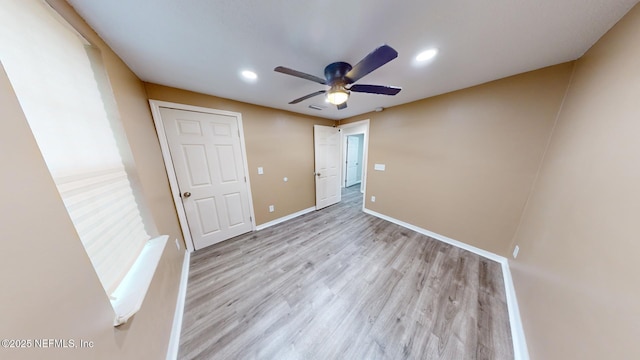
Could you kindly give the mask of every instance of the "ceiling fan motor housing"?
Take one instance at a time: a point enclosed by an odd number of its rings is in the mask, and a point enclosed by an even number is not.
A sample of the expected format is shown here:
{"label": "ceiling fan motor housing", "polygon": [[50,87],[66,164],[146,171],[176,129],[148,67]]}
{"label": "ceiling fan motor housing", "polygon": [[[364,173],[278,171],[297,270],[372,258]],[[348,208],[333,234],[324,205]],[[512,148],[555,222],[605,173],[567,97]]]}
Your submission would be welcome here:
{"label": "ceiling fan motor housing", "polygon": [[345,62],[334,62],[325,67],[324,74],[327,82],[331,87],[336,85],[343,86],[349,82],[346,78],[346,74],[352,69],[351,65]]}

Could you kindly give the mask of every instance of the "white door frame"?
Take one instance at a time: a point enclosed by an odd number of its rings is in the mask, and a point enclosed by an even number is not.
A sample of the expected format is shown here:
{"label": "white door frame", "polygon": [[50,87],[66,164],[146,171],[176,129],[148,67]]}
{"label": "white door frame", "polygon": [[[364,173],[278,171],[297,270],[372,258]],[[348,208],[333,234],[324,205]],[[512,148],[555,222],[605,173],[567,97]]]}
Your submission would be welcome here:
{"label": "white door frame", "polygon": [[243,165],[247,179],[246,184],[247,188],[252,228],[252,232],[256,230],[256,223],[252,198],[246,148],[241,113],[227,111],[189,105],[149,99],[149,101],[154,122],[160,145],[173,199],[177,212],[178,218],[187,249],[190,253],[194,251],[193,241],[190,233],[185,211],[182,201],[172,159],[170,154],[168,141],[164,129],[163,121],[160,112],[160,108],[166,108],[229,116],[237,117]]}
{"label": "white door frame", "polygon": [[[365,194],[366,192],[367,169],[368,159],[368,153],[369,135],[370,119],[359,121],[338,126],[338,128],[341,128],[343,137],[342,142],[344,145],[344,140],[346,136],[360,134],[364,134],[363,145],[363,160],[362,158],[363,171],[361,183],[361,193]],[[342,149],[342,177],[341,181],[342,187],[344,187],[346,170],[346,149]],[[363,203],[363,209],[364,207],[364,201]]]}

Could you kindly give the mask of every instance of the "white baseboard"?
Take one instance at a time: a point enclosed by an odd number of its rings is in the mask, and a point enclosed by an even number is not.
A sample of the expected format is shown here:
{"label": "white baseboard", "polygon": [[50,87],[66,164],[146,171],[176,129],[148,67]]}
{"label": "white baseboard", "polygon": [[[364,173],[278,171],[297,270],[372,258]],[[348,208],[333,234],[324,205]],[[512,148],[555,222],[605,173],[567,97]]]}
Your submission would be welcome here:
{"label": "white baseboard", "polygon": [[509,317],[511,328],[511,332],[513,340],[514,354],[516,360],[529,360],[529,355],[523,326],[520,315],[519,308],[508,261],[505,257],[505,262],[502,262],[503,277],[505,285],[505,291],[509,313]]}
{"label": "white baseboard", "polygon": [[262,230],[272,226],[276,225],[285,221],[290,220],[299,216],[306,214],[310,212],[315,211],[315,207],[311,207],[306,209],[305,209],[289,215],[279,218],[263,224],[256,226],[256,231]]}
{"label": "white baseboard", "polygon": [[493,253],[467,244],[447,237],[430,231],[408,223],[390,217],[365,208],[364,207],[364,212],[388,221],[414,231],[441,241],[454,246],[471,252],[497,262],[502,263],[506,261],[506,258]]}
{"label": "white baseboard", "polygon": [[174,318],[166,360],[176,360],[178,355],[180,336],[186,296],[190,259],[190,251],[185,251],[179,288],[174,316]]}
{"label": "white baseboard", "polygon": [[494,261],[500,263],[502,270],[509,316],[510,325],[512,336],[515,360],[529,360],[529,356],[521,320],[515,292],[507,258],[447,237],[419,227],[373,211],[363,207],[364,212],[419,233],[478,255]]}

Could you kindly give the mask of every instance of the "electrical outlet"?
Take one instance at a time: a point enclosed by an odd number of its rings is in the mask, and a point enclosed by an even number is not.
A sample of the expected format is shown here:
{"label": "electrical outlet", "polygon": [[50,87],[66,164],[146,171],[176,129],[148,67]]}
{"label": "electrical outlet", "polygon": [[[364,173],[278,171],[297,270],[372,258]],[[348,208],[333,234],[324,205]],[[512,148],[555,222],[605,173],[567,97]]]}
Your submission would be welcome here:
{"label": "electrical outlet", "polygon": [[375,196],[371,196],[371,202],[375,202],[376,201],[376,197]]}
{"label": "electrical outlet", "polygon": [[513,251],[513,257],[514,259],[517,258],[519,251],[519,247],[520,246],[516,245]]}
{"label": "electrical outlet", "polygon": [[257,170],[259,175],[265,174],[264,173],[263,167],[258,167],[258,168]]}
{"label": "electrical outlet", "polygon": [[269,212],[274,212],[275,210],[274,205],[269,205]]}
{"label": "electrical outlet", "polygon": [[180,250],[180,246],[179,241],[176,237],[175,242],[176,246],[178,250]]}

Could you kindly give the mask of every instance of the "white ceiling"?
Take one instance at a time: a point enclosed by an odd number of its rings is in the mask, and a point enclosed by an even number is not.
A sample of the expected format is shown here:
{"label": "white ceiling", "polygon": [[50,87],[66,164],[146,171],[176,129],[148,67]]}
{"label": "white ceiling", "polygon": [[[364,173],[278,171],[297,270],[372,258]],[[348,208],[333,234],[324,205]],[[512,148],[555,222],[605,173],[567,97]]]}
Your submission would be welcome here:
{"label": "white ceiling", "polygon": [[[579,58],[639,0],[409,0],[403,1],[373,0],[67,0],[142,80],[250,103],[333,119],[342,119],[371,111],[378,107],[386,108]],[[284,66],[321,77],[325,66],[336,61],[344,61],[353,65],[381,44],[388,44],[398,51],[399,57],[356,82],[360,84],[389,85],[403,87],[397,96],[351,93],[347,109],[339,110],[325,102],[322,95],[291,106],[289,101],[327,87],[310,81],[274,72],[275,66]],[[439,49],[439,55],[427,64],[417,65],[414,60],[417,53],[432,46]],[[257,82],[247,82],[238,75],[244,68],[258,73]],[[326,106],[321,111],[308,108],[312,104]]]}

